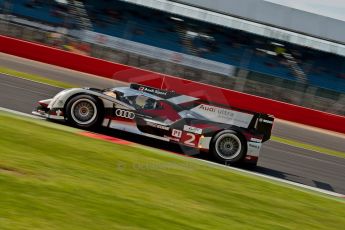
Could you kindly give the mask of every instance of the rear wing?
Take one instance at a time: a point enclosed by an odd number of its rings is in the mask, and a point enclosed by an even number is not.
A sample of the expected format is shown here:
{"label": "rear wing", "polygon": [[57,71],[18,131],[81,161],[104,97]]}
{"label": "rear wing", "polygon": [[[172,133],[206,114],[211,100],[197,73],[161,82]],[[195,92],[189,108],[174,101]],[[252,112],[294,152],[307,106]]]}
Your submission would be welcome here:
{"label": "rear wing", "polygon": [[254,126],[255,131],[263,135],[263,139],[262,141],[264,142],[270,139],[273,126],[274,118],[274,116],[265,114],[258,114]]}

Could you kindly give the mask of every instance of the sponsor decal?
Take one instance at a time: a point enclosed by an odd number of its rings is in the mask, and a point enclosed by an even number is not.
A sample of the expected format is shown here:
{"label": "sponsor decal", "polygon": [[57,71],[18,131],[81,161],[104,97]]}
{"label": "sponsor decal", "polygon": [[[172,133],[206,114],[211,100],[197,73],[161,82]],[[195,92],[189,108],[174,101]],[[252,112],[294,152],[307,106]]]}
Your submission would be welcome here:
{"label": "sponsor decal", "polygon": [[249,142],[248,143],[247,147],[248,147],[247,151],[247,155],[258,157],[260,152],[261,144],[262,143]]}
{"label": "sponsor decal", "polygon": [[268,120],[260,118],[259,121],[264,123],[273,124],[273,121]]}
{"label": "sponsor decal", "polygon": [[164,130],[169,130],[169,127],[167,126],[162,125],[155,123],[151,122],[147,122],[147,125],[152,127]]}
{"label": "sponsor decal", "polygon": [[250,143],[247,145],[251,148],[258,149],[260,149],[260,146],[256,144]]}
{"label": "sponsor decal", "polygon": [[159,95],[167,96],[168,92],[167,91],[163,91],[156,89],[146,87],[142,86],[137,90],[149,93],[151,93]]}
{"label": "sponsor decal", "polygon": [[164,135],[164,138],[166,138],[170,140],[171,141],[179,142],[180,140],[181,139],[171,137]]}
{"label": "sponsor decal", "polygon": [[200,109],[211,112],[216,112],[216,108],[211,106],[205,105],[200,105]]}
{"label": "sponsor decal", "polygon": [[202,104],[192,109],[191,110],[198,113],[203,116],[212,121],[223,123],[231,125],[235,125],[239,127],[248,128],[249,125],[253,117],[253,115],[247,113],[235,111],[210,105],[208,105]]}
{"label": "sponsor decal", "polygon": [[261,139],[255,138],[251,138],[250,141],[261,143],[263,141]]}
{"label": "sponsor decal", "polygon": [[172,132],[172,136],[177,138],[181,138],[182,134],[182,131],[181,130],[173,129]]}
{"label": "sponsor decal", "polygon": [[186,125],[185,124],[183,130],[189,132],[198,134],[202,134],[202,129],[199,128]]}
{"label": "sponsor decal", "polygon": [[119,117],[130,119],[134,119],[135,117],[135,113],[127,110],[120,109],[116,109],[115,111],[115,115]]}

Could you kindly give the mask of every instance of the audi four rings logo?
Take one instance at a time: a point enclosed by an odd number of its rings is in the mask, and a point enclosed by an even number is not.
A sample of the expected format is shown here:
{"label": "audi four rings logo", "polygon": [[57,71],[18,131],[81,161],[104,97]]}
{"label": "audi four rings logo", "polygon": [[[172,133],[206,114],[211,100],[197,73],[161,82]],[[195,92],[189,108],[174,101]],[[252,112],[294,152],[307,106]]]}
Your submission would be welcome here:
{"label": "audi four rings logo", "polygon": [[129,111],[120,109],[118,109],[115,111],[115,115],[119,117],[130,119],[134,119],[135,117],[135,116],[134,112]]}

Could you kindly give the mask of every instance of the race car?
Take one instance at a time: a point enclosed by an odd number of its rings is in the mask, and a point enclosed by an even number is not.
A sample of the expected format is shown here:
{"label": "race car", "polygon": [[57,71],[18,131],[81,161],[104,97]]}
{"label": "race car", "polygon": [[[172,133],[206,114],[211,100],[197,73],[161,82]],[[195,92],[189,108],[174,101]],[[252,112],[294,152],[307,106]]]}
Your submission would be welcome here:
{"label": "race car", "polygon": [[137,84],[130,84],[130,86],[105,89],[85,88],[75,88],[63,90],[51,99],[39,101],[39,106],[34,110],[33,114],[53,120],[62,120],[74,126],[81,128],[92,129],[103,126],[108,128],[121,130],[157,139],[176,143],[211,154],[215,161],[228,164],[247,163],[256,165],[262,143],[270,139],[274,117],[270,115],[245,111],[227,106],[213,104],[191,96],[179,94],[173,91],[159,89]]}

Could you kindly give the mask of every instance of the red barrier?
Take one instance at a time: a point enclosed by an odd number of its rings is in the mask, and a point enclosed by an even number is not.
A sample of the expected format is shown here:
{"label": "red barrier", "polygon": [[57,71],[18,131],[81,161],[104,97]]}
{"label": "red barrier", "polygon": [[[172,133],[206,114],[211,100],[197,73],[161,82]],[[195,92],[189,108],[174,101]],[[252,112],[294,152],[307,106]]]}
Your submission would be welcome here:
{"label": "red barrier", "polygon": [[135,82],[154,87],[160,87],[211,101],[215,103],[228,104],[242,109],[272,114],[279,118],[308,125],[340,132],[345,134],[345,117],[306,108],[290,104],[229,90],[187,80],[161,74],[99,59],[76,54],[29,42],[3,36],[0,35],[0,52],[6,53],[67,68],[79,71],[127,82]]}

